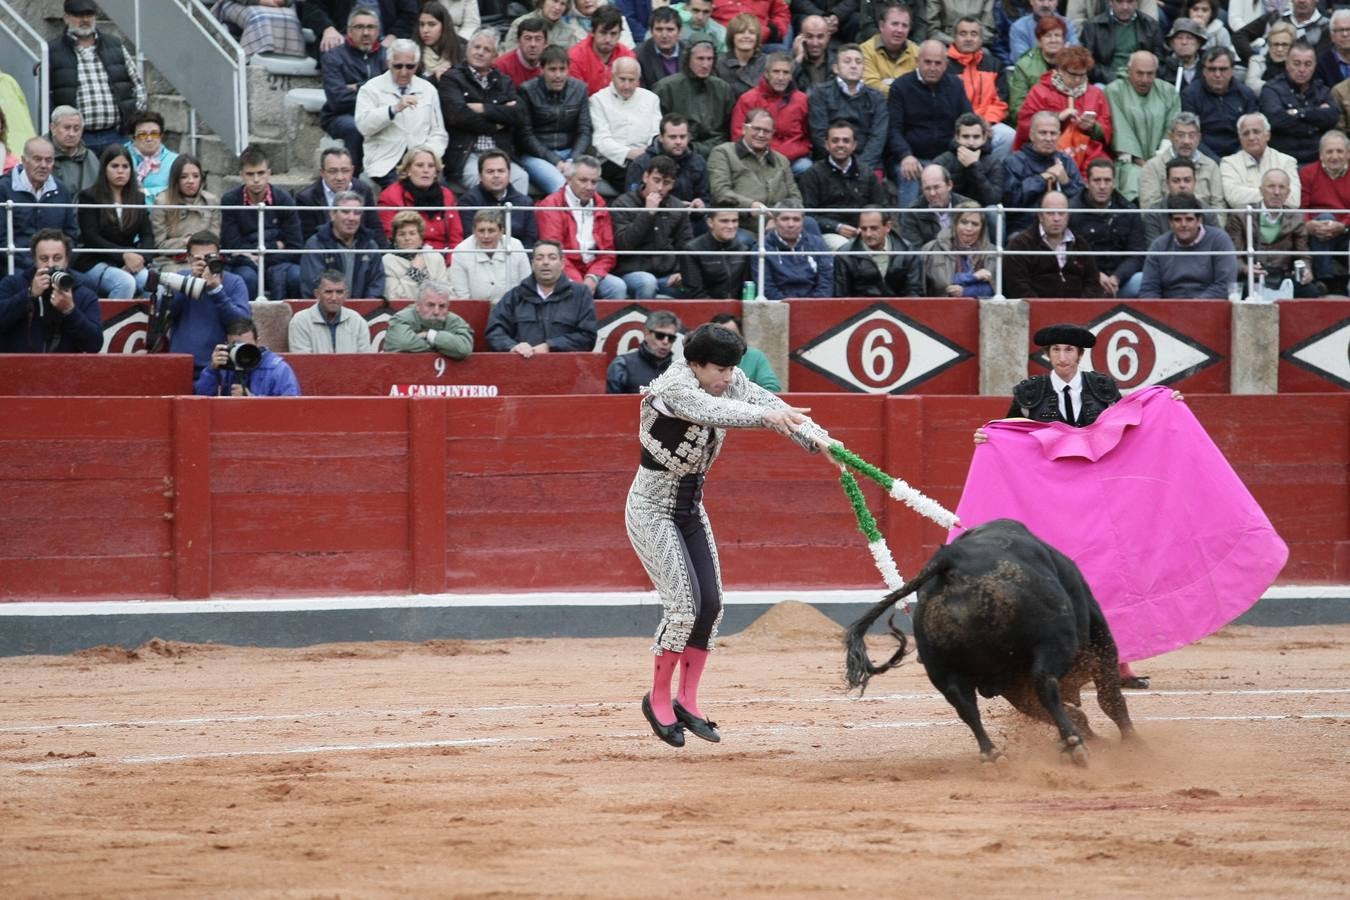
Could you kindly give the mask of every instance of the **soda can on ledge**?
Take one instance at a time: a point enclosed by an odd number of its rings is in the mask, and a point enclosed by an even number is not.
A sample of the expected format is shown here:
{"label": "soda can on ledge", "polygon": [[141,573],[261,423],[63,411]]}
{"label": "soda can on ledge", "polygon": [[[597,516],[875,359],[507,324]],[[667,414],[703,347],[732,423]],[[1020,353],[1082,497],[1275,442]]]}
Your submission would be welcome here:
{"label": "soda can on ledge", "polygon": [[742,289],[742,301],[754,301],[757,297],[756,283],[752,281],[744,281]]}

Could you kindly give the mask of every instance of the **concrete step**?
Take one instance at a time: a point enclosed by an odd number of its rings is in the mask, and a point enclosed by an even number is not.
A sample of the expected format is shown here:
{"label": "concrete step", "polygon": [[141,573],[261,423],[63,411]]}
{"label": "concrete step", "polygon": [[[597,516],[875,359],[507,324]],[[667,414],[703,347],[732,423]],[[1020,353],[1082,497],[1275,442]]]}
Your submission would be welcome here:
{"label": "concrete step", "polygon": [[255,134],[272,137],[289,136],[295,133],[295,107],[287,102],[287,94],[294,89],[323,89],[318,74],[308,75],[281,73],[270,71],[263,65],[250,64],[247,68],[247,77],[250,131]]}
{"label": "concrete step", "polygon": [[[164,93],[149,96],[148,107],[164,116],[166,132],[187,135],[189,131],[191,106],[186,99],[175,93]],[[199,135],[215,135],[203,119],[199,116],[197,120],[197,131]]]}

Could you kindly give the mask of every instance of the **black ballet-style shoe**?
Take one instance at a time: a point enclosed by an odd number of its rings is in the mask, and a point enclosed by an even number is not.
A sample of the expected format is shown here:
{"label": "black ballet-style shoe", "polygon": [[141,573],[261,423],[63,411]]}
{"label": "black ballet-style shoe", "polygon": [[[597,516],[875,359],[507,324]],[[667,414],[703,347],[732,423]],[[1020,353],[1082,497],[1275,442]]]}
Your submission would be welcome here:
{"label": "black ballet-style shoe", "polygon": [[689,712],[676,699],[673,703],[674,711],[677,717],[677,721],[699,738],[712,742],[720,742],[720,734],[717,730],[715,723],[707,719],[696,716]]}
{"label": "black ballet-style shoe", "polygon": [[1127,689],[1136,689],[1141,690],[1149,688],[1150,680],[1148,676],[1141,676],[1136,675],[1125,677],[1121,679],[1121,687]]}
{"label": "black ballet-style shoe", "polygon": [[650,694],[645,694],[642,701],[642,711],[657,737],[666,743],[674,747],[683,747],[685,743],[684,727],[680,722],[677,715],[677,722],[667,725],[661,724],[656,718],[650,702]]}

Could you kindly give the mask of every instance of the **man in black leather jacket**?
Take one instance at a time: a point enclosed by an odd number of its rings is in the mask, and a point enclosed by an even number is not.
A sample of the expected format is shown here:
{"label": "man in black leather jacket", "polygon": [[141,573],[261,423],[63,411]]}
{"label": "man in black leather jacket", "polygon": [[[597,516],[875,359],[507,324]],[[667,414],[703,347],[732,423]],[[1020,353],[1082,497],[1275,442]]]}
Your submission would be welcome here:
{"label": "man in black leather jacket", "polygon": [[644,340],[632,351],[616,356],[607,369],[606,392],[612,394],[635,394],[669,368],[673,358],[672,349],[681,329],[680,320],[674,312],[664,310],[650,312],[644,323]]}
{"label": "man in black leather jacket", "polygon": [[526,82],[520,89],[519,96],[525,110],[520,164],[529,174],[530,180],[547,195],[560,189],[571,171],[571,160],[588,152],[592,135],[586,83],[569,76],[569,60],[566,48],[551,46],[545,49],[541,58],[543,74]]}

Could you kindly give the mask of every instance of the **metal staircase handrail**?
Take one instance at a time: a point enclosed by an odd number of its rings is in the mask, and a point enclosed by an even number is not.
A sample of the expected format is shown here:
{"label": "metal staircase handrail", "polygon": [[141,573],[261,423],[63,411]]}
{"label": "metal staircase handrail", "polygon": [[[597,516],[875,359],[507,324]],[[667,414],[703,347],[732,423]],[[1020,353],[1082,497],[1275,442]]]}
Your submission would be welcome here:
{"label": "metal staircase handrail", "polygon": [[[36,113],[36,119],[33,123],[37,134],[41,135],[48,129],[50,112],[49,65],[48,42],[20,16],[6,0],[0,0],[0,34],[7,50],[32,60],[31,77],[17,79],[28,102],[30,113]],[[13,71],[20,72],[25,70],[16,67]]]}
{"label": "metal staircase handrail", "polygon": [[194,116],[199,116],[236,155],[248,144],[249,131],[246,59],[242,49],[225,26],[194,0],[153,0],[153,16],[142,16],[142,0],[100,0],[100,11],[133,38],[138,63],[148,59],[187,101]]}

